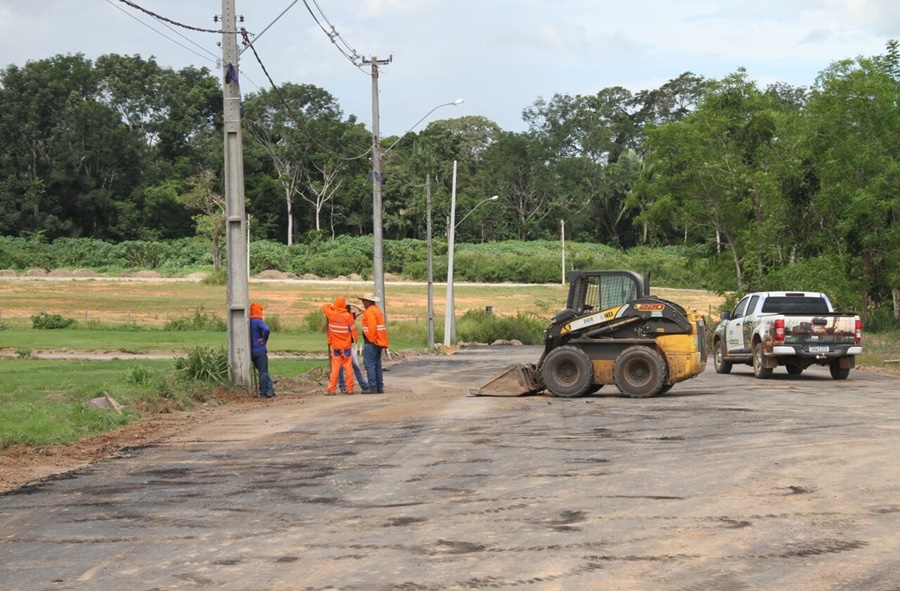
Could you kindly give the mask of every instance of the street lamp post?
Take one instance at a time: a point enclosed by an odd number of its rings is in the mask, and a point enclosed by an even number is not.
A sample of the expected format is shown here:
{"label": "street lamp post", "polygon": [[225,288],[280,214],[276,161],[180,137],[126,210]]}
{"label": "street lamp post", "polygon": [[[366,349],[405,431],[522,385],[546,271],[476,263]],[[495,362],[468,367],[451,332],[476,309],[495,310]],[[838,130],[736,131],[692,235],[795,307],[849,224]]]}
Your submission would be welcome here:
{"label": "street lamp post", "polygon": [[451,199],[451,213],[448,225],[448,259],[447,282],[447,293],[445,311],[444,345],[449,347],[456,338],[455,311],[454,274],[455,229],[483,203],[499,200],[499,196],[495,195],[479,202],[457,222],[455,221],[456,205],[456,176],[457,164],[454,160],[453,167],[453,177]]}
{"label": "street lamp post", "polygon": [[373,170],[372,174],[373,188],[373,252],[374,284],[375,294],[381,300],[378,304],[382,311],[386,311],[384,277],[383,208],[383,183],[382,166],[384,156],[410,131],[436,110],[445,106],[455,106],[465,102],[461,98],[450,102],[437,105],[417,121],[413,126],[385,150],[380,145],[379,115],[377,81],[377,59],[372,57],[373,81],[373,143],[372,152]]}

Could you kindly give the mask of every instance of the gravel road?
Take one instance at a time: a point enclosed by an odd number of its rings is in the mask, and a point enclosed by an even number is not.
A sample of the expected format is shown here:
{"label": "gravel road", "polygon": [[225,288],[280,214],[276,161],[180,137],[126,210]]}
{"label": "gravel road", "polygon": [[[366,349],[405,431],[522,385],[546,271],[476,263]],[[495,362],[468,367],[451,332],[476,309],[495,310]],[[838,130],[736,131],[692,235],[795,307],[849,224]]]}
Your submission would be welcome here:
{"label": "gravel road", "polygon": [[845,381],[835,381],[820,367],[791,377],[781,368],[771,380],[755,380],[749,367],[737,366],[725,377],[710,370],[657,398],[628,400],[607,387],[594,396],[576,399],[468,397],[468,390],[512,361],[536,362],[540,350],[533,347],[483,347],[445,356],[416,358],[390,368],[385,395],[306,398],[295,403],[258,404],[148,447],[132,450],[56,479],[0,495],[0,578],[3,590],[86,589],[98,591],[178,589],[261,590],[643,590],[708,591],[781,590],[898,591],[900,582],[900,379],[856,371]]}

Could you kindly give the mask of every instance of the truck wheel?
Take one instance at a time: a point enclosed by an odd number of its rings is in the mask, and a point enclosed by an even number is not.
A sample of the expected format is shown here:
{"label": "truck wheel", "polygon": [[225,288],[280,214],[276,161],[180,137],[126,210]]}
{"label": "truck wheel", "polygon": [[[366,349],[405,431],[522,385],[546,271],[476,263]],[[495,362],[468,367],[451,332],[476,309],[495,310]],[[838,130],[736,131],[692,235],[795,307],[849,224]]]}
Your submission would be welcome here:
{"label": "truck wheel", "polygon": [[829,365],[830,372],[833,379],[838,380],[844,380],[849,376],[850,370],[849,368],[842,368],[839,361],[832,361]]}
{"label": "truck wheel", "polygon": [[629,397],[640,398],[652,396],[658,393],[663,386],[666,376],[666,365],[663,359],[656,350],[645,346],[636,345],[625,349],[616,359],[613,369],[613,375],[617,388],[625,395]]}
{"label": "truck wheel", "polygon": [[755,377],[759,379],[768,379],[773,374],[773,369],[765,366],[764,363],[763,348],[761,343],[759,342],[753,344],[753,353],[752,357],[753,361],[753,368]]}
{"label": "truck wheel", "polygon": [[725,354],[724,343],[719,340],[716,340],[713,345],[714,349],[714,365],[716,373],[723,374],[727,374],[731,372],[733,363],[724,359]]}
{"label": "truck wheel", "polygon": [[545,386],[554,396],[563,397],[576,397],[585,393],[591,385],[593,378],[593,366],[586,353],[581,349],[570,346],[561,346],[551,351],[544,361],[541,373]]}

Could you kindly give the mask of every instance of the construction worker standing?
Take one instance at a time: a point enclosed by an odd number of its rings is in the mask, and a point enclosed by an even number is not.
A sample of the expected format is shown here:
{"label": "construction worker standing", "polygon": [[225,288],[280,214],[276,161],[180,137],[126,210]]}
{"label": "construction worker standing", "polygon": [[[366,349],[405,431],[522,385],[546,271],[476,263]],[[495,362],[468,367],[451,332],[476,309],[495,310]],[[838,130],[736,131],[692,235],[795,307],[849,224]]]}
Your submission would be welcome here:
{"label": "construction worker standing", "polygon": [[329,395],[335,394],[338,386],[339,375],[342,367],[346,378],[346,392],[352,394],[354,386],[354,375],[352,367],[352,338],[355,331],[355,317],[347,310],[345,298],[341,296],[336,298],[333,304],[324,304],[322,308],[327,320],[327,335],[329,347],[330,365],[330,377],[327,391]]}
{"label": "construction worker standing", "polygon": [[363,359],[371,393],[384,393],[382,362],[382,352],[388,348],[388,339],[383,311],[376,305],[380,300],[379,296],[368,293],[360,297],[365,309],[362,315],[362,327],[364,340]]}

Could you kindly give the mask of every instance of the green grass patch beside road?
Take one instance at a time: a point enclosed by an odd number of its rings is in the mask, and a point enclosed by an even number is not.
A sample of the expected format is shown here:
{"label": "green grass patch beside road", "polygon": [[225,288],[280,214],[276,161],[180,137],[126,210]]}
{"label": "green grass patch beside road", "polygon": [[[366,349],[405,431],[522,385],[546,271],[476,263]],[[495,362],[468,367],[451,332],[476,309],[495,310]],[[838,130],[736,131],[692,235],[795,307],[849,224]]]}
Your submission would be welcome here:
{"label": "green grass patch beside road", "polygon": [[[187,409],[210,398],[212,390],[209,385],[194,383],[180,379],[171,360],[55,361],[27,359],[0,359],[0,449],[19,444],[37,446],[70,443],[95,434],[135,422],[146,414]],[[275,377],[294,377],[322,365],[322,361],[298,359],[271,359],[270,370]],[[89,408],[90,400],[108,394],[124,408],[120,415],[111,409]]]}

